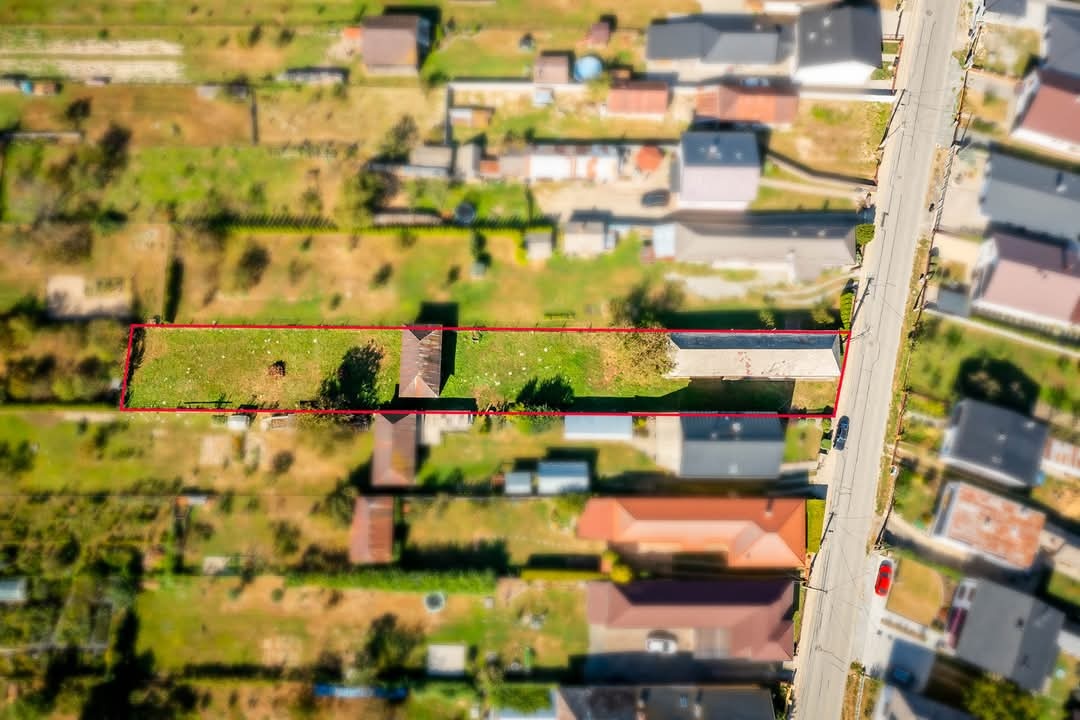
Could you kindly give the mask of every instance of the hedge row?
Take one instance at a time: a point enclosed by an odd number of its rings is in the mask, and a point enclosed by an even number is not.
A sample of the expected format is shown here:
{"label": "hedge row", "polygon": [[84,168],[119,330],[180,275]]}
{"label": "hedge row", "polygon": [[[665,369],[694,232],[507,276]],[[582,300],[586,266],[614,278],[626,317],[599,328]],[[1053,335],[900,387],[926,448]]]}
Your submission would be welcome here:
{"label": "hedge row", "polygon": [[497,578],[494,572],[469,570],[453,571],[410,571],[392,568],[369,568],[334,574],[318,573],[291,573],[286,578],[286,585],[291,587],[312,585],[336,589],[369,589],[402,592],[438,592],[476,594],[489,594],[495,591]]}

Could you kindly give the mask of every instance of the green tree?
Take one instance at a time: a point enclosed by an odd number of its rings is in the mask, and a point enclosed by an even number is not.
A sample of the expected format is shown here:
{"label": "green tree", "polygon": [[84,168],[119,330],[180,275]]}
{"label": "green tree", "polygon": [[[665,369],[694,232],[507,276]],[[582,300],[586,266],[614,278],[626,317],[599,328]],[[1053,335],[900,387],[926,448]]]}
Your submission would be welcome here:
{"label": "green tree", "polygon": [[350,228],[364,227],[371,224],[373,214],[382,203],[389,190],[386,179],[380,174],[364,171],[345,179],[341,191],[341,200],[337,208],[337,214],[339,223]]}
{"label": "green tree", "polygon": [[402,624],[396,615],[388,613],[375,618],[369,627],[363,647],[356,659],[357,665],[362,672],[380,680],[386,680],[399,676],[406,668],[413,651],[423,642],[423,631],[418,627],[412,627]]}
{"label": "green tree", "polygon": [[965,707],[977,720],[1037,720],[1040,715],[1040,706],[1036,697],[1008,681],[1000,678],[982,677],[970,686],[965,697]]}

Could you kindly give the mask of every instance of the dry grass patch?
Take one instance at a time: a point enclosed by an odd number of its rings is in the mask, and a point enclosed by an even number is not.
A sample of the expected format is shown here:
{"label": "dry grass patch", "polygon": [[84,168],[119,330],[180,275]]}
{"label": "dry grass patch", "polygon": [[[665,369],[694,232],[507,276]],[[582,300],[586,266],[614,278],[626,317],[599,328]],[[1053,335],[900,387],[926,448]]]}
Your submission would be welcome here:
{"label": "dry grass patch", "polygon": [[898,565],[894,582],[888,598],[887,609],[928,628],[937,616],[946,599],[946,588],[945,581],[940,574],[932,568],[905,557]]}
{"label": "dry grass patch", "polygon": [[879,159],[878,147],[884,135],[885,126],[891,111],[891,106],[883,103],[845,102],[801,102],[796,121],[790,129],[771,133],[768,148],[818,171],[846,174],[869,179],[874,177]]}

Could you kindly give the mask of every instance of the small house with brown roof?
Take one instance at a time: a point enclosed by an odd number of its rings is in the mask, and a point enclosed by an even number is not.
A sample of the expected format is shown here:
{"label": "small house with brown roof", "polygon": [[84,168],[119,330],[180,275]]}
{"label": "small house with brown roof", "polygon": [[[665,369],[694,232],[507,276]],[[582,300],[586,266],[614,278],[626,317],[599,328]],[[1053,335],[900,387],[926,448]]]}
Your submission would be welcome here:
{"label": "small house with brown roof", "polygon": [[798,93],[792,88],[770,86],[750,87],[734,84],[720,84],[699,88],[695,101],[695,119],[718,122],[773,127],[788,127],[796,120],[798,106]]}
{"label": "small house with brown roof", "polygon": [[585,37],[585,43],[587,47],[594,49],[605,48],[610,41],[611,33],[612,29],[611,24],[608,20],[600,20],[590,26]]}
{"label": "small house with brown roof", "polygon": [[362,54],[365,71],[370,74],[387,75],[416,75],[431,44],[431,24],[425,17],[411,14],[395,14],[366,18],[362,24]]}
{"label": "small house with brown roof", "polygon": [[545,52],[540,54],[536,59],[533,70],[533,83],[542,85],[551,84],[565,84],[570,82],[570,57],[568,53]]}
{"label": "small house with brown roof", "polygon": [[1043,69],[1035,71],[1024,80],[1017,103],[1016,121],[1011,135],[1014,139],[1074,158],[1080,158],[1080,124],[1077,120],[1077,114],[1080,110],[1080,77],[1069,76],[1061,73]]}
{"label": "small house with brown roof", "polygon": [[399,375],[399,397],[408,398],[436,398],[440,396],[441,385],[442,327],[407,328],[402,331],[402,339]]}
{"label": "small house with brown roof", "polygon": [[1011,568],[1026,570],[1032,566],[1040,545],[1040,537],[1046,518],[1044,514],[1007,498],[966,483],[954,481],[947,484],[942,495],[931,533],[939,540],[970,552],[978,553],[992,562]]}
{"label": "small house with brown roof", "polygon": [[406,488],[415,485],[416,464],[418,441],[418,426],[416,414],[397,414],[387,413],[376,416],[373,423],[374,443],[371,485],[375,487]]}
{"label": "small house with brown roof", "polygon": [[589,582],[586,598],[586,614],[590,629],[590,654],[623,653],[643,653],[652,637],[663,637],[676,643],[678,654],[687,653],[697,660],[743,660],[757,662],[785,662],[794,657],[794,632],[793,619],[795,584],[791,579],[740,579],[719,581],[648,580],[619,585],[608,582]]}
{"label": "small house with brown roof", "polygon": [[696,553],[722,556],[726,566],[733,568],[798,568],[804,565],[806,557],[806,517],[805,500],[792,498],[677,498],[590,498],[577,523],[578,538],[606,541],[620,551],[635,554]]}
{"label": "small house with brown roof", "polygon": [[607,115],[645,118],[662,119],[666,114],[669,101],[669,87],[666,82],[657,80],[634,80],[615,83],[609,91],[606,106]]}
{"label": "small house with brown roof", "polygon": [[394,499],[389,496],[360,496],[356,498],[349,539],[349,559],[352,564],[386,564],[393,561],[393,543]]}

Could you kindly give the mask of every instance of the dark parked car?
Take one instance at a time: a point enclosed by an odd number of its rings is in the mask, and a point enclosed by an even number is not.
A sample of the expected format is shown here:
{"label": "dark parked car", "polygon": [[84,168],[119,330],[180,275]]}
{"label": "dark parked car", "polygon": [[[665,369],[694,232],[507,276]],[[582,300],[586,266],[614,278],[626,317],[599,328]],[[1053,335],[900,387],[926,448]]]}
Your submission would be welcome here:
{"label": "dark parked car", "polygon": [[849,418],[845,416],[840,418],[835,430],[833,438],[833,445],[836,450],[843,450],[845,446],[849,428]]}
{"label": "dark parked car", "polygon": [[670,203],[670,191],[661,189],[647,192],[642,196],[641,203],[643,207],[665,207]]}

